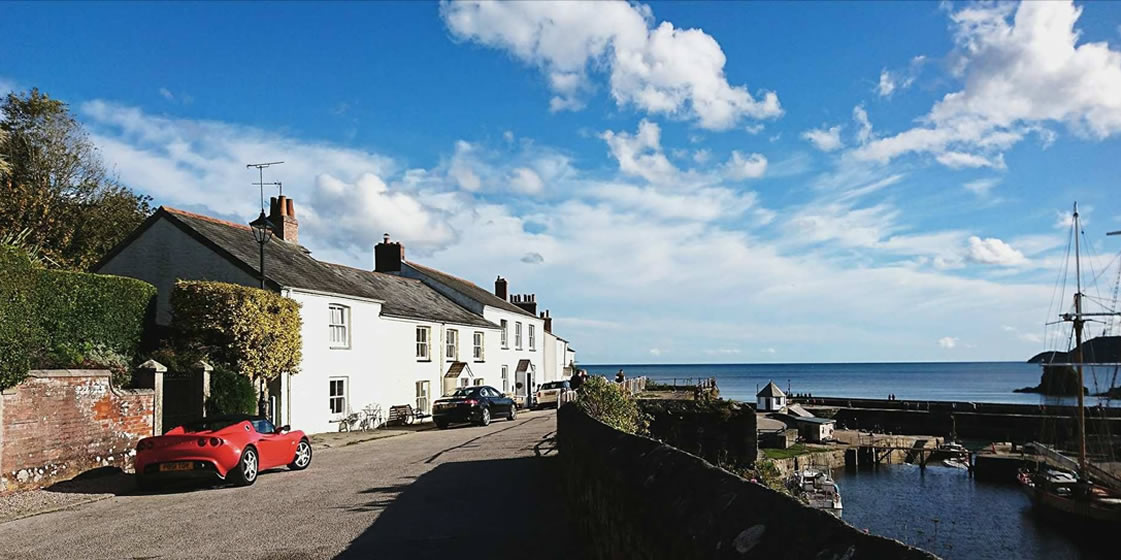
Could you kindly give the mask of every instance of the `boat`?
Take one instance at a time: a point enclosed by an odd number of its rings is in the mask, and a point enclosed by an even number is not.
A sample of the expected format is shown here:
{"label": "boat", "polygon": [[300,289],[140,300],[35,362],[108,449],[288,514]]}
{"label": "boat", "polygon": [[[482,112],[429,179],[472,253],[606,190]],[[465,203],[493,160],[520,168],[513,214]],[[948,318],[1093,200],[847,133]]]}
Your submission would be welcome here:
{"label": "boat", "polygon": [[958,458],[951,458],[942,460],[942,464],[947,467],[955,468],[960,469],[969,470],[970,468],[969,464],[965,460]]}
{"label": "boat", "polygon": [[815,467],[808,467],[797,472],[794,481],[794,490],[807,504],[816,509],[827,511],[839,517],[843,509],[842,500],[838,486],[832,478],[828,470]]}
{"label": "boat", "polygon": [[[1085,417],[1086,413],[1083,370],[1086,363],[1083,354],[1083,335],[1086,322],[1105,322],[1107,333],[1112,326],[1113,318],[1121,315],[1117,310],[1116,289],[1111,308],[1105,307],[1102,311],[1090,312],[1085,309],[1085,296],[1083,292],[1080,238],[1082,233],[1077,202],[1074,206],[1071,230],[1074,252],[1075,276],[1072,312],[1061,313],[1056,324],[1071,324],[1074,346],[1064,363],[1056,363],[1052,360],[1043,360],[1045,368],[1071,368],[1076,375],[1074,388],[1077,396],[1076,439],[1078,447],[1076,460],[1066,456],[1059,449],[1034,441],[1032,445],[1040,460],[1040,467],[1034,471],[1021,471],[1018,476],[1020,483],[1031,499],[1034,508],[1039,512],[1080,525],[1099,524],[1115,529],[1121,528],[1121,478],[1095,465],[1088,459]],[[1101,298],[1094,298],[1098,304],[1102,305]],[[1120,230],[1107,235],[1121,234]]]}

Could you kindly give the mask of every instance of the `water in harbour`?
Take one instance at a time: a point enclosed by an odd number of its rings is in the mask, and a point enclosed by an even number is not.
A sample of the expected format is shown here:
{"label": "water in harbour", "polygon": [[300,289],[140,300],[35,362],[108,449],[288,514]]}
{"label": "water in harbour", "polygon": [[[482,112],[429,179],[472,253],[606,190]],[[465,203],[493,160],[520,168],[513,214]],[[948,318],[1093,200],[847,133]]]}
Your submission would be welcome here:
{"label": "water in harbour", "polygon": [[[864,398],[886,398],[890,392],[900,399],[1035,404],[1074,404],[1074,398],[1060,399],[1028,393],[1013,393],[1014,389],[1039,384],[1041,369],[1040,365],[1017,362],[932,363],[764,364],[604,365],[579,365],[591,373],[611,377],[622,367],[628,377],[644,376],[659,381],[688,378],[716,377],[722,398],[754,402],[756,392],[772,380],[784,390],[821,396]],[[1098,387],[1094,385],[1095,376],[1087,373],[1087,385],[1092,391],[1105,390],[1112,378],[1111,370],[1097,372]],[[1087,405],[1097,404],[1097,398],[1087,398]],[[1121,403],[1115,400],[1110,405],[1116,406]]]}
{"label": "water in harbour", "polygon": [[1102,560],[1119,557],[1116,549],[1108,551],[1102,539],[1092,542],[1068,530],[1060,530],[1035,515],[1028,498],[1017,486],[976,481],[963,470],[931,466],[922,472],[917,465],[883,465],[877,470],[860,471],[839,469],[832,473],[841,490],[844,506],[843,519],[851,525],[928,550],[948,560],[957,559],[983,560],[992,559]]}

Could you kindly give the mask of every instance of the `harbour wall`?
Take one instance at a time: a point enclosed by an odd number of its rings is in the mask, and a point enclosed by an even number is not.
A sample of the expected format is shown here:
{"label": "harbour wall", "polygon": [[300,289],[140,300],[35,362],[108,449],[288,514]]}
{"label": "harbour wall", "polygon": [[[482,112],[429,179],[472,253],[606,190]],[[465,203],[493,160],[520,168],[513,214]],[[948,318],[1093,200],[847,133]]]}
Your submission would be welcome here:
{"label": "harbour wall", "polygon": [[756,414],[752,407],[731,401],[718,400],[700,401],[657,399],[643,399],[638,401],[641,410],[649,419],[648,431],[651,437],[698,456],[716,465],[752,466],[756,460],[757,448]]}
{"label": "harbour wall", "polygon": [[648,558],[652,559],[733,558],[741,559],[810,558],[841,560],[892,558],[905,560],[937,558],[927,552],[893,540],[864,533],[828,513],[805,506],[793,498],[748,481],[688,453],[652,439],[621,432],[590,417],[572,403],[558,410],[556,435],[570,517],[586,558]]}

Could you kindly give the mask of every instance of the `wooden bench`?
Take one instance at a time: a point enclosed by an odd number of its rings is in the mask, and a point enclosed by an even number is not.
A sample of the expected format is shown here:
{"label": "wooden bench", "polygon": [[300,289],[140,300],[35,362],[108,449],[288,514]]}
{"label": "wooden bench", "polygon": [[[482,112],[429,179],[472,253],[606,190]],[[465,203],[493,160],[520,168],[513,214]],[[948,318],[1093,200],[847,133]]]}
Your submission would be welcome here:
{"label": "wooden bench", "polygon": [[395,405],[390,407],[387,420],[387,424],[402,425],[412,424],[415,420],[417,416],[412,406],[408,404],[403,405]]}

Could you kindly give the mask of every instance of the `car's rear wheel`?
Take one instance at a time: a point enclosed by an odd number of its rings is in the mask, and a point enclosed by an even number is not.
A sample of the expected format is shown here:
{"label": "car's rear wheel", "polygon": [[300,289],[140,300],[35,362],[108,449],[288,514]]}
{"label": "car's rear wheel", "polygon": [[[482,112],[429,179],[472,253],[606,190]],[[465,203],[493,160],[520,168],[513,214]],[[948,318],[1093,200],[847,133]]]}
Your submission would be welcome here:
{"label": "car's rear wheel", "polygon": [[251,485],[256,481],[259,471],[259,456],[255,447],[247,447],[243,452],[238,464],[228,475],[229,480],[236,486],[247,486]]}
{"label": "car's rear wheel", "polygon": [[510,409],[507,418],[509,421],[515,420],[517,414],[516,410],[516,406],[512,405],[511,404]]}
{"label": "car's rear wheel", "polygon": [[312,458],[312,449],[308,440],[306,439],[301,439],[297,446],[293,462],[288,465],[288,468],[292,470],[301,470],[305,469],[310,465]]}
{"label": "car's rear wheel", "polygon": [[151,477],[143,474],[138,474],[136,478],[137,486],[139,490],[147,492],[157,490],[159,486],[157,481]]}
{"label": "car's rear wheel", "polygon": [[447,421],[435,421],[435,423],[438,429],[444,429],[448,428],[449,424]]}
{"label": "car's rear wheel", "polygon": [[480,415],[480,419],[479,424],[482,426],[489,426],[491,419],[489,408],[483,408]]}

